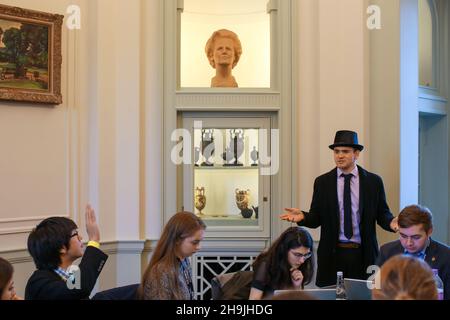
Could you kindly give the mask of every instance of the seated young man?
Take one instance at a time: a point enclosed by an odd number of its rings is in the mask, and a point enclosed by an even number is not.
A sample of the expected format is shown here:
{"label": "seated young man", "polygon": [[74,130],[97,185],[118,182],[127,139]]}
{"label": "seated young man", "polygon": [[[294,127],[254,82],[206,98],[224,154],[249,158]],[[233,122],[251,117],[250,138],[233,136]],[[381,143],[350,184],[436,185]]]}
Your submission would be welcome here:
{"label": "seated young man", "polygon": [[444,300],[450,300],[450,248],[446,245],[431,239],[431,235],[433,231],[432,218],[432,214],[428,208],[418,205],[412,205],[404,208],[400,213],[398,217],[399,234],[400,236],[399,240],[387,243],[380,248],[380,254],[377,259],[376,264],[381,267],[389,258],[395,255],[402,254],[414,256],[427,262],[432,269],[438,269],[439,276],[442,280],[444,284]]}
{"label": "seated young man", "polygon": [[[108,256],[99,249],[100,234],[94,211],[88,204],[86,208],[86,228],[89,240],[83,255],[84,247],[77,229],[77,225],[70,219],[62,217],[53,217],[42,220],[30,234],[28,240],[28,249],[36,265],[37,269],[28,280],[25,291],[25,300],[51,300],[55,299],[66,300],[73,300],[88,299]],[[71,274],[69,270],[74,262],[82,256],[78,271]]]}

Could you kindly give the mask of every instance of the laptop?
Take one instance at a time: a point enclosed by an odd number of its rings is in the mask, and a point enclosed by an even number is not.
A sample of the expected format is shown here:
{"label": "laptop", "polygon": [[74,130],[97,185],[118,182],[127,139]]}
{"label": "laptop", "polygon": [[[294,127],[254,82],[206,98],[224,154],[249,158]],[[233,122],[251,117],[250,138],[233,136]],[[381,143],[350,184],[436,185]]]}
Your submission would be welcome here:
{"label": "laptop", "polygon": [[[322,300],[336,300],[336,289],[306,289],[302,290],[301,291],[317,299]],[[300,290],[274,290],[274,296],[281,294],[294,292],[298,291]]]}
{"label": "laptop", "polygon": [[344,279],[344,284],[346,292],[347,300],[371,300],[371,295],[372,297],[370,286],[372,283],[372,281],[355,279],[345,278]]}

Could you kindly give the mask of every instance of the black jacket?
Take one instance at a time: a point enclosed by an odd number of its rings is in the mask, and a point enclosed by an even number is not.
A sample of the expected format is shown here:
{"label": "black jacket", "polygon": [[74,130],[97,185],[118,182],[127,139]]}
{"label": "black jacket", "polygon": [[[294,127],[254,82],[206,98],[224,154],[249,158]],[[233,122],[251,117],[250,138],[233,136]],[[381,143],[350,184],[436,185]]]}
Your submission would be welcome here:
{"label": "black jacket", "polygon": [[[444,300],[450,300],[450,248],[446,245],[437,241],[430,239],[430,243],[425,252],[425,261],[429,264],[432,269],[438,269],[438,273],[444,284]],[[399,239],[385,244],[380,249],[380,254],[376,261],[376,264],[381,267],[390,257],[404,253],[404,249]]]}
{"label": "black jacket", "polygon": [[100,250],[92,246],[88,246],[86,249],[79,266],[81,278],[81,282],[80,289],[69,289],[65,281],[57,274],[52,270],[36,270],[32,275],[28,281],[25,290],[25,300],[75,300],[88,299],[94,287],[98,277],[108,257],[107,255]]}
{"label": "black jacket", "polygon": [[[316,285],[322,287],[336,284],[336,250],[339,234],[339,210],[337,190],[337,167],[329,172],[316,178],[314,185],[314,192],[309,212],[304,212],[306,218],[297,224],[311,228],[321,227],[321,233],[317,256],[318,266],[316,280]],[[386,202],[386,198],[382,179],[377,175],[369,172],[358,166],[360,191],[359,194],[360,230],[364,269],[374,264],[378,254],[378,245],[376,235],[376,224],[380,225],[383,229],[393,232],[390,228],[390,222],[394,218]]]}

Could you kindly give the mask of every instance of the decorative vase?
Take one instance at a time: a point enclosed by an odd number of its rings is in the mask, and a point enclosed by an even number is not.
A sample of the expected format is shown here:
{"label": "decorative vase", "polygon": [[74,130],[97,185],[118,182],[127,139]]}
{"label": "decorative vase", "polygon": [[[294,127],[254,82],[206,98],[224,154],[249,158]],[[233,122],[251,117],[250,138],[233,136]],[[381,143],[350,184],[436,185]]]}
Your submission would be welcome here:
{"label": "decorative vase", "polygon": [[258,219],[258,206],[256,207],[252,206],[253,209],[255,213],[255,218]]}
{"label": "decorative vase", "polygon": [[204,187],[199,188],[198,186],[195,190],[194,204],[197,209],[199,211],[198,215],[202,216],[203,215],[202,211],[206,205],[206,200],[205,191]]}
{"label": "decorative vase", "polygon": [[245,190],[240,190],[237,188],[236,190],[235,188],[236,203],[237,207],[241,210],[241,215],[245,218],[250,218],[252,215],[252,210],[248,208],[249,199],[250,195],[250,191],[249,189]]}

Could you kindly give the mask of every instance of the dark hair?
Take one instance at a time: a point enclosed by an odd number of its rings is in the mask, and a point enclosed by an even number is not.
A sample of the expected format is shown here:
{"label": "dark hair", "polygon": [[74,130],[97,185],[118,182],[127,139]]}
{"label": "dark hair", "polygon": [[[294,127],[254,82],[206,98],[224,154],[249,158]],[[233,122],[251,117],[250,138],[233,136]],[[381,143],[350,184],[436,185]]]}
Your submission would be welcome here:
{"label": "dark hair", "polygon": [[398,223],[399,227],[404,228],[408,228],[412,226],[422,224],[425,232],[427,232],[433,227],[432,220],[432,213],[427,207],[419,205],[411,205],[404,208],[400,213],[398,217]]}
{"label": "dark hair", "polygon": [[206,230],[206,225],[202,220],[193,213],[189,212],[178,212],[170,218],[166,225],[158,242],[149,264],[146,269],[143,275],[141,284],[138,290],[138,299],[144,299],[144,288],[146,284],[160,279],[163,273],[167,275],[169,279],[169,284],[172,291],[172,299],[178,300],[183,299],[179,289],[178,276],[179,261],[177,257],[177,252],[179,244],[186,238],[190,237],[195,234],[198,230]]}
{"label": "dark hair", "polygon": [[302,246],[310,249],[312,254],[310,258],[305,261],[299,268],[303,275],[303,281],[302,286],[309,284],[312,279],[314,271],[314,265],[313,242],[311,235],[304,228],[295,226],[289,228],[283,232],[267,251],[262,253],[258,256],[253,264],[253,270],[257,270],[262,263],[265,262],[267,275],[267,284],[275,290],[287,288],[291,286],[291,275],[290,268],[288,261],[288,251]]}
{"label": "dark hair", "polygon": [[13,274],[13,266],[6,260],[0,257],[0,297],[1,297],[9,282],[12,278]]}
{"label": "dark hair", "polygon": [[60,250],[65,246],[68,250],[72,232],[72,231],[77,229],[77,225],[70,219],[63,217],[52,217],[44,220],[33,229],[28,238],[27,247],[36,265],[37,269],[42,270],[55,270],[61,263]]}

